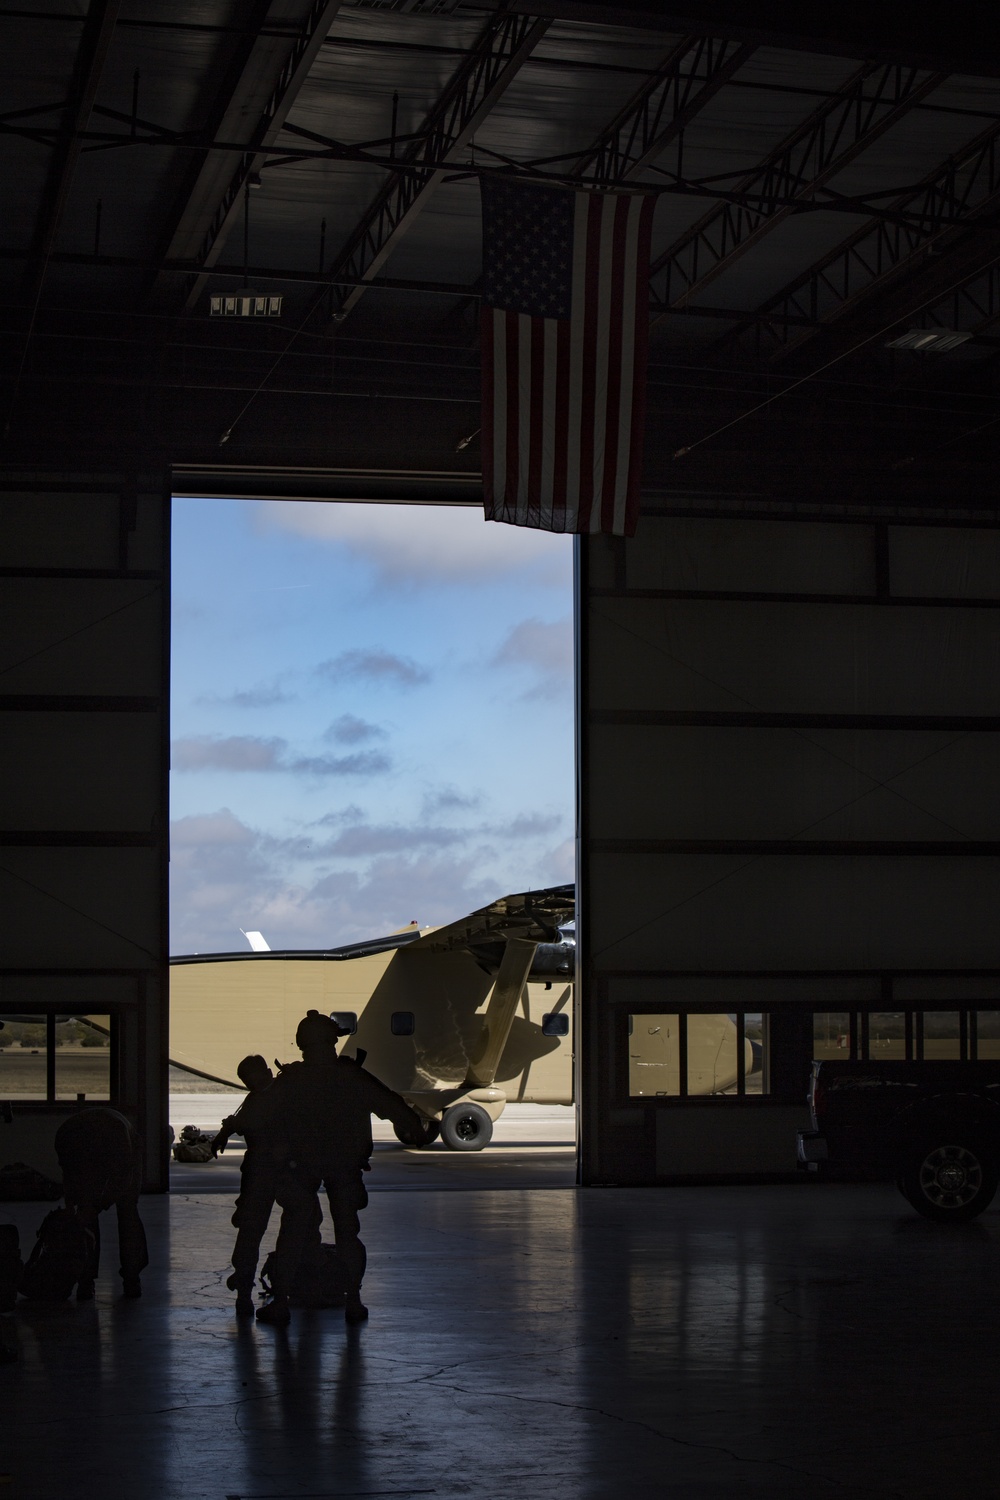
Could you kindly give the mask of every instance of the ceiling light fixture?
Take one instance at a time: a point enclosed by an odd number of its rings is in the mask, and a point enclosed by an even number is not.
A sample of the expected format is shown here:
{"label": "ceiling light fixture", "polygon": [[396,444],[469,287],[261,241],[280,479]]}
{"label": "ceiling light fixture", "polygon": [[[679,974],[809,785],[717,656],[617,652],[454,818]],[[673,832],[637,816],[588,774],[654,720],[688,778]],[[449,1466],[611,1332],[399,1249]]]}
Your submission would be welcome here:
{"label": "ceiling light fixture", "polygon": [[892,348],[941,353],[947,352],[970,340],[973,336],[971,332],[942,329],[910,329],[905,333],[886,343],[885,347]]}
{"label": "ceiling light fixture", "polygon": [[281,315],[283,296],[245,294],[236,295],[211,295],[210,300],[210,316],[239,317],[277,317]]}

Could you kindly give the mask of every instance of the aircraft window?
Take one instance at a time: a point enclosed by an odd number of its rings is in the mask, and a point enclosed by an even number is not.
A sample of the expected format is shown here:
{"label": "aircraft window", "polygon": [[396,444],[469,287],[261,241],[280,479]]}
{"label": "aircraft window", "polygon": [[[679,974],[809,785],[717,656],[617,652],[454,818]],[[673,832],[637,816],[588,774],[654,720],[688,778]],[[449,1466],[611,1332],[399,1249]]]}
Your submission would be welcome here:
{"label": "aircraft window", "polygon": [[357,1014],[353,1012],[330,1012],[330,1018],[340,1027],[349,1034],[353,1034],[357,1029]]}
{"label": "aircraft window", "polygon": [[60,1100],[75,1099],[81,1102],[111,1099],[111,1025],[109,1015],[95,1015],[75,1017],[55,1026],[55,1098]]}
{"label": "aircraft window", "polygon": [[390,1028],[393,1036],[413,1036],[415,1027],[414,1012],[393,1012],[390,1018]]}
{"label": "aircraft window", "polygon": [[629,1091],[631,1097],[743,1097],[768,1093],[768,1015],[757,1013],[713,1014],[692,1012],[684,1013],[636,1013],[629,1018]]}
{"label": "aircraft window", "polygon": [[542,1016],[542,1034],[547,1037],[560,1037],[567,1036],[569,1032],[569,1016],[563,1013],[549,1013]]}

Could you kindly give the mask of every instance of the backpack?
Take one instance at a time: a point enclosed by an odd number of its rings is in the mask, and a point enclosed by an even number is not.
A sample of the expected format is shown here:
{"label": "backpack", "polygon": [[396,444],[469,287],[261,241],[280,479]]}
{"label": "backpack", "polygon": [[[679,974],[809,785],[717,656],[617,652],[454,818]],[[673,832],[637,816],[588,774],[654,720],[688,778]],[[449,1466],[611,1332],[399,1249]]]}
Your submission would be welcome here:
{"label": "backpack", "polygon": [[189,1125],[182,1128],[180,1139],[173,1147],[173,1159],[179,1163],[207,1163],[213,1159],[212,1138],[199,1130],[197,1126]]}
{"label": "backpack", "polygon": [[69,1297],[74,1287],[90,1266],[95,1247],[95,1238],[71,1209],[62,1208],[51,1211],[45,1218],[37,1231],[36,1243],[25,1266],[20,1285],[21,1294],[30,1300],[43,1301],[63,1301]]}
{"label": "backpack", "polygon": [[[335,1245],[323,1243],[309,1247],[304,1251],[295,1276],[289,1300],[296,1306],[315,1309],[338,1308],[345,1306],[347,1285],[342,1262]],[[260,1274],[261,1283],[265,1293],[271,1296],[275,1258],[273,1250],[266,1258]]]}

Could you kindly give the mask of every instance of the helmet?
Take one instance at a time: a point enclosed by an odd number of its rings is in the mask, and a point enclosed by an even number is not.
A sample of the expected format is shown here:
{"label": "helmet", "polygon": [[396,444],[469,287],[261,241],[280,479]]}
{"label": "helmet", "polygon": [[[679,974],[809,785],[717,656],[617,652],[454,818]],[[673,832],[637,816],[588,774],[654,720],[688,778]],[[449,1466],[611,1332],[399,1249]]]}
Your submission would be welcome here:
{"label": "helmet", "polygon": [[322,1014],[316,1010],[310,1010],[297,1028],[295,1040],[300,1050],[318,1046],[334,1046],[339,1039],[348,1033],[331,1018]]}

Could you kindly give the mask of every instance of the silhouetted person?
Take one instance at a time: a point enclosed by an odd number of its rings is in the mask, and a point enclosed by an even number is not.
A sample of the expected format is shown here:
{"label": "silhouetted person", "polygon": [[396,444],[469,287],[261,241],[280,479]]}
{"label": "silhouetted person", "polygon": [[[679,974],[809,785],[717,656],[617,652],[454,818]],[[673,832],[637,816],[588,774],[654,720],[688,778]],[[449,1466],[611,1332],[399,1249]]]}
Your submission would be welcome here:
{"label": "silhouetted person", "polygon": [[110,1107],[87,1107],[69,1117],[59,1127],[55,1136],[55,1150],[63,1175],[63,1191],[67,1207],[73,1209],[94,1238],[92,1259],[77,1283],[77,1300],[91,1300],[100,1257],[99,1214],[114,1205],[117,1213],[121,1275],[125,1297],[141,1297],[140,1273],[148,1264],[146,1237],[137,1206],[142,1182],[142,1155],[139,1134],[126,1117]]}
{"label": "silhouetted person", "polygon": [[312,1010],[297,1028],[296,1039],[304,1061],[285,1067],[272,1087],[290,1142],[290,1158],[279,1198],[283,1209],[276,1249],[272,1300],[257,1312],[258,1319],[282,1326],[289,1322],[289,1295],[301,1255],[306,1245],[317,1193],[322,1185],[327,1192],[337,1249],[343,1265],[347,1287],[345,1315],[348,1322],[360,1322],[369,1316],[359,1294],[366,1266],[366,1250],[360,1238],[359,1213],[369,1202],[363,1178],[372,1152],[371,1114],[390,1120],[400,1134],[419,1146],[427,1141],[427,1128],[413,1109],[354,1060],[337,1056],[337,1041],[346,1033],[332,1020]]}
{"label": "silhouetted person", "polygon": [[[240,1062],[236,1072],[249,1091],[245,1100],[233,1115],[226,1118],[212,1143],[213,1154],[223,1150],[231,1134],[241,1134],[247,1145],[241,1169],[241,1187],[232,1221],[238,1231],[232,1255],[233,1272],[226,1285],[237,1293],[236,1313],[253,1316],[252,1292],[255,1282],[261,1241],[269,1223],[270,1215],[280,1189],[279,1180],[288,1158],[288,1135],[279,1116],[278,1101],[272,1090],[274,1075],[262,1056],[250,1055]],[[321,1217],[317,1203],[313,1223],[313,1235],[318,1243]]]}

